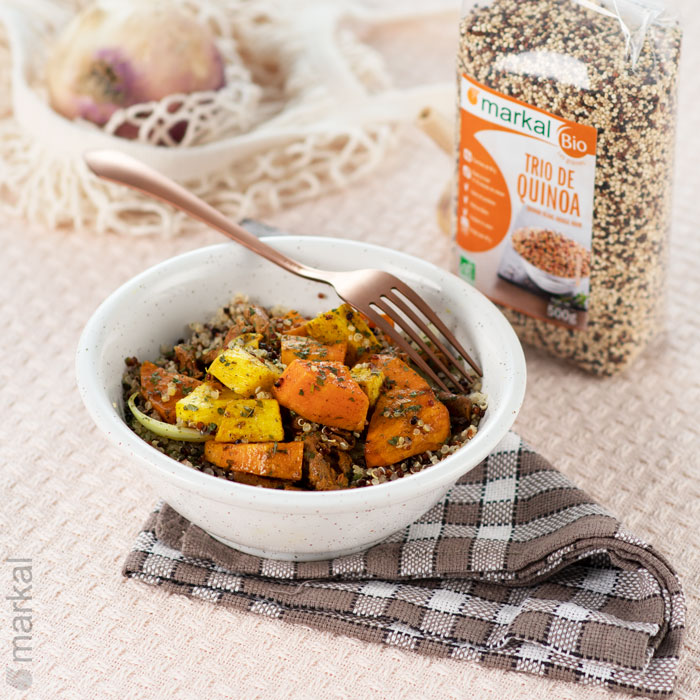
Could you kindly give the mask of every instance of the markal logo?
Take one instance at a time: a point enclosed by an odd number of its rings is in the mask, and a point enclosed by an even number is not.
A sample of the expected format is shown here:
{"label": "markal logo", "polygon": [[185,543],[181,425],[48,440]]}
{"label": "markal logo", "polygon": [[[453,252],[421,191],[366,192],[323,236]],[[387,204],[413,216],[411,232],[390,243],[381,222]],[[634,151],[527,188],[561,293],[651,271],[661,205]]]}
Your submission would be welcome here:
{"label": "markal logo", "polygon": [[21,691],[26,690],[31,687],[33,678],[31,671],[27,666],[33,662],[32,632],[33,628],[32,585],[33,576],[31,559],[7,559],[6,563],[11,566],[10,593],[4,596],[9,605],[11,622],[12,636],[11,665],[6,665],[5,680],[7,685]]}
{"label": "markal logo", "polygon": [[466,77],[462,75],[461,86],[461,107],[468,113],[495,124],[503,125],[527,135],[536,136],[557,145],[556,132],[557,126],[563,122],[551,118],[546,114],[479,86]]}
{"label": "markal logo", "polygon": [[497,125],[502,125],[520,133],[540,139],[560,148],[563,153],[573,158],[580,158],[586,155],[596,155],[596,132],[593,128],[550,117],[545,113],[480,87],[462,75],[461,88],[461,106],[464,111],[474,116]]}
{"label": "markal logo", "polygon": [[550,139],[552,132],[552,120],[540,113],[518,105],[501,100],[491,95],[482,95],[478,103],[480,112],[488,114],[490,120],[506,124],[526,133],[531,133]]}

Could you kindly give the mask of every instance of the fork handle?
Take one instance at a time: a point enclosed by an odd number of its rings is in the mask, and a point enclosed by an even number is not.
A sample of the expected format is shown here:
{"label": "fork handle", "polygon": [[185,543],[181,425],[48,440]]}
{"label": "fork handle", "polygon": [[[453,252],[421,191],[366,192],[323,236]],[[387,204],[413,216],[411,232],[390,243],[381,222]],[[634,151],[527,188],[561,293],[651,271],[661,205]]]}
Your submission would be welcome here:
{"label": "fork handle", "polygon": [[302,264],[261,241],[255,236],[173,180],[133,157],[115,150],[90,150],[82,156],[92,172],[102,178],[131,188],[153,198],[166,202],[208,225],[262,257],[298,276],[329,284],[333,273],[316,269]]}

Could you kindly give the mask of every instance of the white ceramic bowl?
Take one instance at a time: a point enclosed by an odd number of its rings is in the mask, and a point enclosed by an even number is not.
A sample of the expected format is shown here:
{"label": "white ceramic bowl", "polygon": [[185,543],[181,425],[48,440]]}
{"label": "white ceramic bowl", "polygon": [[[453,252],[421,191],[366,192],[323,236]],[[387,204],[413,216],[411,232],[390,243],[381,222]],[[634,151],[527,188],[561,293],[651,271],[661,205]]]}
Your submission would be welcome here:
{"label": "white ceramic bowl", "polygon": [[523,267],[530,278],[537,286],[546,291],[556,295],[574,294],[581,288],[583,283],[586,278],[566,278],[554,275],[536,267],[520,256]]}
{"label": "white ceramic bowl", "polygon": [[420,473],[396,481],[360,489],[325,492],[293,492],[252,487],[207,475],[170,459],[137,437],[125,424],[121,384],[125,356],[154,360],[161,346],[185,335],[187,322],[204,321],[240,291],[262,305],[283,304],[310,315],[337,305],[338,299],[331,288],[293,276],[235,244],[226,243],[189,252],[148,269],[119,288],[97,309],[81,335],[76,361],[78,385],[84,402],[95,423],[138,469],[138,477],[150,483],[158,494],[182,515],[218,539],[242,551],[270,558],[302,561],[328,558],[363,550],[414,521],[439,500],[457,479],[479,463],[503,438],[515,420],[524,395],[526,374],[524,358],[518,339],[500,311],[480,293],[454,275],[421,260],[393,250],[354,241],[315,237],[276,236],[265,239],[268,243],[307,264],[329,269],[380,267],[403,278],[426,299],[482,365],[489,406],[476,437],[455,454]]}

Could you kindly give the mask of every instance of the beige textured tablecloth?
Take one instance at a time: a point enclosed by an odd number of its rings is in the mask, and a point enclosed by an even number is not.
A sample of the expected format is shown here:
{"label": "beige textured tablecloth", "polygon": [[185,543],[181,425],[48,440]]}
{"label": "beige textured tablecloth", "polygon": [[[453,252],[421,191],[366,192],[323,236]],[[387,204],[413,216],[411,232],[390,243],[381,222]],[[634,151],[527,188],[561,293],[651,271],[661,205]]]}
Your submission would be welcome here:
{"label": "beige textured tablecloth", "polygon": [[[141,485],[137,471],[98,433],[81,405],[74,382],[73,355],[82,326],[100,301],[133,274],[168,256],[220,240],[209,231],[178,240],[128,240],[27,229],[21,222],[0,221],[2,333],[0,459],[0,698],[333,698],[557,698],[577,700],[612,697],[608,692],[480,667],[473,663],[434,659],[287,624],[259,615],[233,612],[143,586],[121,577],[123,559],[157,496]],[[679,146],[667,334],[623,376],[605,380],[593,378],[528,348],[529,388],[515,429],[586,491],[670,559],[680,572],[688,602],[688,627],[677,689],[678,698],[700,698],[700,427],[700,235],[700,170],[697,166],[700,142],[700,47],[694,39],[700,31],[700,6],[684,1],[686,38],[680,103]],[[420,133],[407,130],[400,149],[374,176],[352,190],[270,217],[271,222],[292,231],[350,237],[392,245],[445,266],[450,264],[450,243],[436,227],[433,208],[452,164]],[[32,559],[32,686],[25,694],[7,684],[4,667],[15,668],[12,657],[12,566],[5,558]],[[395,64],[406,40],[436,47],[430,58],[451,79],[452,22],[431,22],[419,33],[400,27],[386,51]]]}

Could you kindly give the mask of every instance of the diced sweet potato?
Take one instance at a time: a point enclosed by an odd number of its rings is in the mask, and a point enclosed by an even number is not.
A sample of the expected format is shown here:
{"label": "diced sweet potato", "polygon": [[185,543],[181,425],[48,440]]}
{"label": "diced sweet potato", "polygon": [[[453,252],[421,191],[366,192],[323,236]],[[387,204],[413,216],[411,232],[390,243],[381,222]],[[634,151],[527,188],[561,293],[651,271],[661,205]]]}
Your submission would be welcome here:
{"label": "diced sweet potato", "polygon": [[287,443],[279,442],[248,444],[233,444],[210,441],[205,444],[205,458],[210,462],[222,468],[252,474],[263,477],[277,478],[296,482],[302,478],[303,442],[293,442]]}
{"label": "diced sweet potato", "polygon": [[369,357],[366,361],[371,366],[381,370],[385,376],[385,382],[384,389],[388,392],[395,390],[401,390],[426,391],[431,389],[428,383],[416,372],[404,362],[395,356],[384,354],[377,354]]}
{"label": "diced sweet potato", "polygon": [[218,426],[223,419],[226,405],[233,400],[240,397],[234,392],[228,389],[215,387],[212,382],[204,382],[193,390],[190,394],[180,399],[176,405],[176,416],[178,421],[187,425],[203,424],[207,426],[214,424]]}
{"label": "diced sweet potato", "polygon": [[450,420],[447,408],[437,400],[432,391],[395,390],[379,397],[369,425],[365,447],[365,460],[368,467],[386,466],[426,451],[439,449],[448,438],[450,433]]}
{"label": "diced sweet potato", "polygon": [[283,364],[288,365],[296,359],[305,359],[313,361],[324,360],[339,362],[344,362],[347,349],[347,342],[341,342],[330,344],[324,344],[313,338],[301,336],[287,335],[281,337],[281,354],[280,359]]}
{"label": "diced sweet potato", "polygon": [[366,363],[362,363],[352,368],[351,375],[367,395],[369,400],[370,406],[374,406],[378,398],[385,379],[384,373],[381,370]]}
{"label": "diced sweet potato", "polygon": [[223,350],[213,362],[208,371],[230,389],[242,396],[248,397],[253,395],[258,387],[267,391],[282,373],[271,363],[265,362],[251,353],[247,348],[233,345],[234,347]]}
{"label": "diced sweet potato", "polygon": [[[285,335],[298,336],[307,336],[307,329],[306,327],[307,319],[302,316],[295,310],[291,310],[282,317],[283,320],[281,329],[281,333]],[[291,323],[287,323],[288,320]]]}
{"label": "diced sweet potato", "polygon": [[380,347],[379,342],[362,315],[348,304],[342,304],[341,306],[324,313],[309,321],[306,325],[308,335],[324,343],[330,343],[344,341],[348,342],[347,359],[348,364],[353,365],[363,356],[369,353],[377,351]]}
{"label": "diced sweet potato", "polygon": [[186,375],[166,371],[150,362],[144,362],[140,369],[140,377],[141,393],[144,399],[150,402],[156,411],[164,421],[174,424],[176,420],[176,405],[179,400],[193,391],[202,382]]}
{"label": "diced sweet potato", "polygon": [[349,369],[340,362],[312,361],[297,359],[289,365],[274,386],[273,392],[280,404],[294,411],[305,419],[325,425],[354,431],[363,430],[370,400],[350,375]]}
{"label": "diced sweet potato", "polygon": [[278,402],[273,399],[235,399],[227,404],[215,438],[216,442],[232,442],[236,441],[253,442],[267,442],[280,441],[284,439],[284,431]]}

